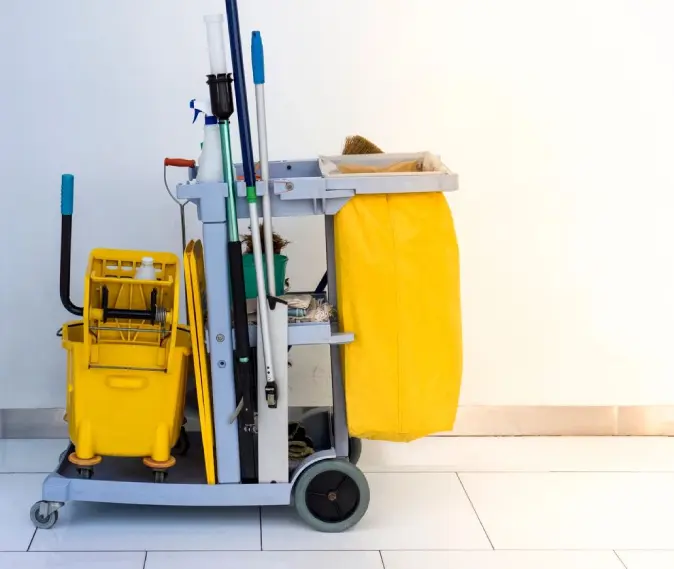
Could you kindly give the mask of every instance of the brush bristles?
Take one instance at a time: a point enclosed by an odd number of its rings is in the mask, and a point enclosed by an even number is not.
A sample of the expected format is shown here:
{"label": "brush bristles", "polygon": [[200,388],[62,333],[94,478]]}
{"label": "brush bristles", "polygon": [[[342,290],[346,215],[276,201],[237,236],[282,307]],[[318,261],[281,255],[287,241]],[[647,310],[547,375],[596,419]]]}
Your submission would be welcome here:
{"label": "brush bristles", "polygon": [[360,135],[354,135],[346,138],[344,145],[342,155],[371,154],[383,153],[383,151],[376,145]]}

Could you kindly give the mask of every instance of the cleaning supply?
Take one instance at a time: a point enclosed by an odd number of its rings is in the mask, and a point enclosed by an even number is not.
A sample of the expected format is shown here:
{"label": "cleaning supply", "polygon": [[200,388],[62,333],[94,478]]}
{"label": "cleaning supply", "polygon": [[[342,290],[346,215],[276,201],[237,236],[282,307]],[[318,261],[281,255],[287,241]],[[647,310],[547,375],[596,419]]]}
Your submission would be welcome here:
{"label": "cleaning supply", "polygon": [[[339,327],[354,333],[355,341],[342,349],[349,434],[354,437],[392,441],[407,441],[452,429],[458,404],[462,370],[462,343],[458,246],[449,204],[441,192],[400,194],[356,195],[335,216],[335,234]],[[380,168],[356,164],[339,164],[339,171],[346,174],[367,173],[384,173],[392,175],[423,171],[423,164],[415,160],[403,160]],[[351,137],[346,140],[343,154],[380,154],[382,149],[362,137]]]}
{"label": "cleaning supply", "polygon": [[[254,365],[250,346],[241,245],[239,239],[236,199],[233,190],[237,185],[232,157],[230,133],[230,118],[234,111],[234,102],[232,90],[233,76],[227,72],[223,33],[222,29],[224,18],[222,14],[205,16],[209,49],[210,73],[207,77],[212,111],[217,118],[221,152],[220,158],[226,182],[231,193],[226,202],[226,209],[229,268],[234,336],[236,348],[234,370],[236,389],[239,399],[237,421],[239,437],[239,460],[242,483],[254,483],[258,481],[258,470],[255,433],[257,428],[254,401],[257,396],[254,373]],[[237,107],[246,106],[245,96],[241,98],[237,89]],[[245,171],[247,167],[245,146],[242,150]],[[245,129],[247,125],[240,122],[239,129]],[[237,84],[244,80],[242,72]],[[236,60],[233,52],[232,59]]]}
{"label": "cleaning supply", "polygon": [[156,280],[156,274],[154,264],[154,259],[151,257],[143,257],[140,264],[137,268],[135,274],[135,279],[144,280]]}
{"label": "cleaning supply", "polygon": [[203,102],[194,100],[190,100],[190,108],[194,109],[194,114],[193,123],[195,122],[200,112],[204,114],[204,137],[202,145],[202,150],[198,160],[197,182],[222,182],[224,178],[223,173],[223,166],[221,156],[221,143],[217,118],[211,114],[210,108]]}

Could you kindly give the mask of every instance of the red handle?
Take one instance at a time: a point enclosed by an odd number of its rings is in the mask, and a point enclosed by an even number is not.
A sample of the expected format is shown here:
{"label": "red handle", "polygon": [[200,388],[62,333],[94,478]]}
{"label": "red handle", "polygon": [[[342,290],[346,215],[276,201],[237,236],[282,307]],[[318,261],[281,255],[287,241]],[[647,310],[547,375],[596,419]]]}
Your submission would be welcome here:
{"label": "red handle", "polygon": [[179,158],[164,158],[164,166],[183,167],[194,168],[196,164],[195,160],[191,160]]}

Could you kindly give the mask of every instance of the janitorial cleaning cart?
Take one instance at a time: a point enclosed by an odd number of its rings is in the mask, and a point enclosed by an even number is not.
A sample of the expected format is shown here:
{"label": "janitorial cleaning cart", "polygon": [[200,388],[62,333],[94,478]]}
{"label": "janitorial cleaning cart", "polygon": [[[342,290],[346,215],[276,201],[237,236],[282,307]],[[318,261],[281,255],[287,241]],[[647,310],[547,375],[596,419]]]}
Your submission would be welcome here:
{"label": "janitorial cleaning cart", "polygon": [[[71,441],[54,472],[43,482],[42,499],[31,508],[30,516],[37,528],[49,529],[57,522],[59,509],[71,501],[172,506],[261,506],[294,504],[299,516],[318,531],[345,531],[363,518],[369,503],[368,481],[357,466],[361,438],[404,442],[453,427],[461,374],[461,340],[458,253],[451,214],[443,193],[457,190],[457,177],[431,152],[388,154],[375,149],[305,160],[269,161],[267,155],[263,52],[260,32],[253,32],[251,44],[258,130],[258,164],[253,157],[236,0],[225,1],[233,75],[226,70],[223,15],[205,17],[212,72],[206,76],[211,100],[204,109],[207,134],[199,162],[168,158],[164,165],[187,167],[187,180],[177,185],[174,198],[180,205],[195,204],[202,227],[202,239],[186,242],[183,222],[183,259],[168,253],[98,249],[90,253],[81,308],[70,299],[70,248],[75,179],[67,173],[62,178],[61,301],[76,318],[60,328],[67,359],[66,415]],[[326,275],[316,291],[295,293],[284,289],[277,273],[286,265],[275,262],[273,218],[315,215],[325,218]],[[294,408],[289,405],[289,349],[301,345],[329,345],[333,404],[325,408]],[[242,164],[233,164],[229,126],[236,102]],[[251,262],[244,262],[237,220],[250,220]],[[199,428],[186,430],[186,391],[194,391]],[[180,324],[179,301],[185,294],[187,324]]]}

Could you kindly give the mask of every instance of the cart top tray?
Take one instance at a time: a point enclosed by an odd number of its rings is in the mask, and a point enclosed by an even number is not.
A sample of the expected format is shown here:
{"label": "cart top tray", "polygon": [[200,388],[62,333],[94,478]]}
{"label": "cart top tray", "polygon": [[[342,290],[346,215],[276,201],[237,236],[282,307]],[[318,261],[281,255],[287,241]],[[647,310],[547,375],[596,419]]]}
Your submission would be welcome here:
{"label": "cart top tray", "polygon": [[[261,181],[257,181],[257,193],[260,197],[269,190],[271,198],[272,216],[280,217],[336,214],[351,197],[362,194],[385,194],[431,192],[449,192],[458,190],[458,176],[442,163],[439,156],[426,152],[415,153],[337,156],[323,156],[314,160],[270,161],[270,178],[269,187]],[[178,184],[177,196],[197,203],[199,218],[202,222],[224,222],[225,216],[224,198],[228,196],[227,184],[199,183]],[[237,179],[237,212],[239,218],[249,218],[242,167],[239,163],[235,167]],[[395,170],[395,164],[410,164],[410,169],[406,171]],[[412,171],[411,164],[420,166]]]}

